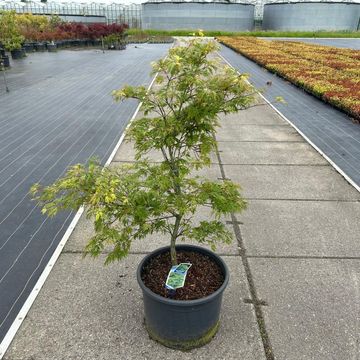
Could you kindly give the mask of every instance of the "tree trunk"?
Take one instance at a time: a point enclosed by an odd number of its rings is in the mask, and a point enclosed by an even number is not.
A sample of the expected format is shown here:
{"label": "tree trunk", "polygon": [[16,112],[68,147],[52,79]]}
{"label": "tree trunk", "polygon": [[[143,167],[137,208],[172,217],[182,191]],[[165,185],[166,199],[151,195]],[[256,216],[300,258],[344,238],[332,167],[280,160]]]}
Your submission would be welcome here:
{"label": "tree trunk", "polygon": [[177,264],[177,260],[175,244],[176,246],[176,240],[178,236],[179,226],[180,226],[181,216],[177,214],[174,227],[174,230],[172,234],[171,239],[170,251],[172,266],[178,265]]}

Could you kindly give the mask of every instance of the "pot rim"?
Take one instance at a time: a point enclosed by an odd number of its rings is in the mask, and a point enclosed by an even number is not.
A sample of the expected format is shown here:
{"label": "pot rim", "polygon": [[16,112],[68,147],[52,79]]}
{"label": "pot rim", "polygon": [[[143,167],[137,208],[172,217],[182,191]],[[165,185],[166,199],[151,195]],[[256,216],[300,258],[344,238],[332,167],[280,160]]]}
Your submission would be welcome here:
{"label": "pot rim", "polygon": [[191,300],[175,300],[163,297],[153,292],[147,287],[146,287],[141,278],[142,269],[144,265],[149,259],[153,257],[157,254],[164,252],[170,249],[170,246],[167,246],[159,248],[146,255],[141,261],[137,269],[137,281],[143,292],[155,300],[161,302],[171,305],[182,306],[184,307],[200,305],[211,301],[218,296],[222,294],[226,287],[229,281],[229,271],[227,266],[223,259],[212,251],[200,246],[184,244],[175,245],[178,250],[188,249],[191,251],[195,251],[209,255],[215,260],[222,269],[224,274],[224,280],[221,286],[213,293],[205,297],[199,299]]}

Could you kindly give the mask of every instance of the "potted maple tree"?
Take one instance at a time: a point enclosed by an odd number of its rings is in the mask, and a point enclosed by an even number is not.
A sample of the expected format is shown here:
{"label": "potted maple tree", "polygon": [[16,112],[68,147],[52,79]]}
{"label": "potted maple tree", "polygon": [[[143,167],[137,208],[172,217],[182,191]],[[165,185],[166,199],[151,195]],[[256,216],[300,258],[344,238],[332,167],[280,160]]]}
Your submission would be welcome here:
{"label": "potted maple tree", "polygon": [[[143,239],[154,233],[168,234],[169,246],[157,250],[145,257],[138,266],[137,278],[143,293],[146,328],[152,338],[167,346],[185,350],[204,345],[217,333],[222,296],[229,279],[228,270],[223,260],[212,251],[200,246],[177,244],[179,240],[190,240],[209,245],[214,250],[217,242],[229,243],[232,237],[219,217],[241,211],[247,206],[239,191],[239,186],[229,180],[212,181],[195,174],[197,170],[210,165],[210,154],[218,147],[214,136],[219,123],[218,114],[236,112],[249,106],[253,101],[254,92],[242,76],[210,55],[219,48],[216,42],[194,39],[187,43],[170,49],[167,57],[153,64],[153,72],[158,73],[155,86],[148,91],[142,86],[137,87],[127,86],[113,93],[116,100],[135,99],[141,101],[144,116],[134,120],[126,134],[128,140],[133,142],[136,153],[136,162],[115,168],[103,167],[93,159],[88,165],[76,165],[70,168],[65,176],[49,186],[43,187],[37,184],[33,186],[32,193],[42,207],[43,212],[51,216],[64,209],[75,209],[82,205],[86,206],[87,215],[94,219],[95,236],[88,242],[84,253],[96,256],[111,245],[105,263],[124,258],[129,252],[132,241]],[[201,207],[209,207],[213,210],[207,219],[196,223],[193,218]],[[160,162],[150,162],[147,155],[151,151],[158,151],[164,159]]]}

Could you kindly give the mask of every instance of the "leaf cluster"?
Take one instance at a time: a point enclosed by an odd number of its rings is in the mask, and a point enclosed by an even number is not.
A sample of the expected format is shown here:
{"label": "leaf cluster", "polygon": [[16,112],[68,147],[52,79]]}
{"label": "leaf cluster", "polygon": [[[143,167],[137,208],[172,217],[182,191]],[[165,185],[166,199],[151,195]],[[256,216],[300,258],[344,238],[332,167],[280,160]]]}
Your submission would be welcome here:
{"label": "leaf cluster", "polygon": [[[64,177],[48,187],[33,186],[32,194],[43,207],[43,212],[52,215],[63,209],[75,209],[82,204],[86,206],[88,216],[94,218],[96,234],[87,245],[86,252],[97,257],[109,243],[111,247],[106,263],[127,256],[132,240],[143,239],[154,233],[169,234],[172,253],[172,262],[176,263],[175,242],[182,239],[192,239],[200,243],[207,243],[214,249],[217,241],[231,242],[231,235],[220,220],[222,216],[242,210],[247,206],[239,191],[239,186],[230,181],[210,181],[194,174],[197,170],[210,165],[210,154],[216,150],[215,132],[219,124],[218,114],[235,112],[245,108],[253,102],[254,90],[247,84],[245,75],[240,75],[230,68],[219,63],[212,54],[219,48],[214,41],[193,40],[184,45],[171,48],[167,57],[153,64],[153,73],[157,73],[156,83],[150,91],[141,86],[137,87],[127,86],[112,93],[117,101],[131,98],[141,101],[144,116],[133,121],[127,133],[127,139],[133,142],[136,153],[136,162],[115,168],[103,168],[97,161],[91,161],[87,166],[76,165],[69,169]],[[194,223],[194,216],[200,206],[212,209],[210,219]],[[153,163],[148,160],[149,152],[155,150],[162,154],[163,162]]]}
{"label": "leaf cluster", "polygon": [[209,154],[216,149],[215,132],[219,125],[218,118],[219,113],[227,113],[236,112],[249,106],[254,100],[254,91],[246,81],[247,75],[239,74],[233,69],[220,63],[218,59],[208,55],[219,49],[217,43],[213,41],[206,41],[192,40],[184,46],[180,46],[170,49],[169,54],[166,58],[153,64],[153,73],[158,74],[156,78],[156,85],[148,91],[142,86],[137,87],[127,86],[122,89],[113,92],[114,98],[118,101],[129,98],[140,99],[145,117],[135,120],[132,125],[128,134],[129,139],[134,141],[138,159],[152,149],[162,150],[165,161],[184,161],[197,164],[196,159],[200,161],[201,166],[208,165],[210,161]]}
{"label": "leaf cluster", "polygon": [[[87,216],[93,219],[96,234],[87,245],[86,252],[94,256],[99,255],[107,245],[111,245],[111,250],[107,258],[106,262],[122,258],[127,255],[132,241],[136,239],[143,239],[154,233],[173,234],[175,229],[174,219],[179,213],[183,218],[177,234],[177,238],[188,239],[193,239],[200,242],[206,242],[213,246],[220,236],[226,242],[230,241],[230,237],[219,220],[221,215],[242,210],[246,206],[245,202],[240,196],[237,186],[229,181],[215,183],[204,180],[199,177],[187,177],[188,171],[180,170],[179,181],[182,187],[182,192],[180,196],[171,190],[174,186],[172,178],[168,176],[170,169],[166,163],[156,164],[150,164],[146,162],[140,162],[115,168],[103,168],[96,160],[91,160],[88,165],[75,165],[69,169],[66,175],[51,185],[46,187],[36,184],[30,189],[33,197],[42,204],[42,212],[50,216],[55,216],[59,211],[67,209],[76,209],[80,206],[85,205]],[[214,213],[214,220],[200,222],[196,227],[191,223],[191,217],[199,206],[208,206],[212,208]]]}

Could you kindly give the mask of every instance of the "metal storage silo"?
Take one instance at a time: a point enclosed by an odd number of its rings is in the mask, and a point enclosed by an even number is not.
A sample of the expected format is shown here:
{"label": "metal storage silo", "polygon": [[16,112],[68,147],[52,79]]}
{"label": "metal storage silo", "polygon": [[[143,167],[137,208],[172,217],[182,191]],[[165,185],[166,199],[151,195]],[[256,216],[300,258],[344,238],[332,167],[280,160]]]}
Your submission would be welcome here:
{"label": "metal storage silo", "polygon": [[265,4],[263,16],[263,30],[302,30],[307,31],[330,30],[355,30],[359,29],[360,19],[360,3],[350,2],[333,2],[329,1],[319,2],[303,1],[305,2],[277,2]]}
{"label": "metal storage silo", "polygon": [[237,31],[252,30],[254,23],[254,5],[246,2],[235,2],[219,1],[215,2],[195,1],[188,2],[182,1],[150,1],[142,4],[142,29],[176,30],[183,29],[195,30],[199,29],[208,30]]}

